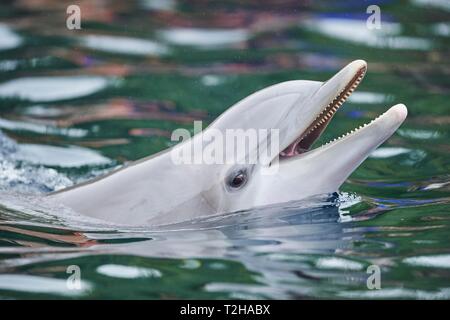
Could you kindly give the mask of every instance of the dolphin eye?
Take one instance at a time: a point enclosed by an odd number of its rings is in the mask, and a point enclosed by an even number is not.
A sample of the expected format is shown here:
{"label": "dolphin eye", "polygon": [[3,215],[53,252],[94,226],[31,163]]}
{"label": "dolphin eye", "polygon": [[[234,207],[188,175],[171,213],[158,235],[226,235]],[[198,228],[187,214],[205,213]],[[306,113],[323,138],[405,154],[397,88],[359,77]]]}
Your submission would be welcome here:
{"label": "dolphin eye", "polygon": [[247,179],[247,173],[244,171],[239,171],[233,175],[229,181],[229,183],[230,187],[235,188],[239,188],[243,186],[246,183]]}

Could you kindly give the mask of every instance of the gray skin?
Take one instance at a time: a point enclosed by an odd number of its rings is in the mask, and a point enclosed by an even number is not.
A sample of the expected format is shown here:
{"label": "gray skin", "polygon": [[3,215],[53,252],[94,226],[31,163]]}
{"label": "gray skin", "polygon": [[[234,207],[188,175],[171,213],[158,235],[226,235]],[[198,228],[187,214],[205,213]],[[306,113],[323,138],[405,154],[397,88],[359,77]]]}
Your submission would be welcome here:
{"label": "gray skin", "polygon": [[[157,225],[174,223],[203,216],[225,213],[302,199],[310,196],[335,192],[347,178],[367,157],[373,150],[390,137],[406,118],[408,109],[402,104],[395,105],[369,124],[332,142],[312,150],[307,150],[329,123],[333,115],[323,118],[323,112],[335,98],[345,93],[359,75],[363,76],[367,67],[366,61],[358,60],[349,64],[326,82],[300,80],[283,82],[258,91],[232,106],[211,124],[203,133],[160,153],[127,166],[98,179],[51,194],[47,197],[73,209],[79,213],[107,221],[132,225]],[[210,133],[219,131],[225,133],[225,129],[279,129],[279,143],[274,157],[263,163],[243,164],[236,161],[223,164],[197,164],[175,163],[172,155],[198,144],[205,146],[205,137]],[[299,142],[312,125],[318,123],[318,118],[323,120],[309,142]],[[249,157],[253,153],[268,149],[263,143],[256,148],[237,155],[240,159]],[[244,173],[244,182],[237,187],[233,187],[233,180],[239,173]],[[231,151],[225,142],[223,150],[225,154]],[[270,175],[266,173],[272,165],[275,169]]]}

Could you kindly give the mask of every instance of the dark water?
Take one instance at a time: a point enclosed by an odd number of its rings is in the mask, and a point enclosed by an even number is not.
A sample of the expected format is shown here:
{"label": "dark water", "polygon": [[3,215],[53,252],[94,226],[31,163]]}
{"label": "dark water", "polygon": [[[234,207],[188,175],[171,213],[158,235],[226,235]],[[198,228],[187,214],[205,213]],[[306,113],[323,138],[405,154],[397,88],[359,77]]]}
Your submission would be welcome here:
{"label": "dark water", "polygon": [[[244,2],[153,0],[122,2],[81,0],[82,30],[67,30],[65,22],[67,4],[61,1],[3,1],[0,5],[0,206],[0,298],[312,298],[397,298],[450,299],[450,105],[450,61],[450,5],[444,1],[313,1],[248,1]],[[325,80],[351,60],[367,59],[370,69],[362,84],[336,116],[320,141],[325,142],[377,116],[398,101],[409,106],[409,117],[400,130],[377,151],[345,182],[340,194],[153,229],[120,227],[90,220],[44,202],[38,195],[100,175],[124,163],[170,147],[170,133],[179,127],[192,129],[192,120],[211,121],[234,102],[267,85],[294,79]],[[381,6],[382,29],[370,31],[365,25],[367,5],[377,3]],[[368,267],[375,264],[381,271],[381,290],[367,289]],[[81,272],[81,290],[67,288],[68,266],[78,266]]]}

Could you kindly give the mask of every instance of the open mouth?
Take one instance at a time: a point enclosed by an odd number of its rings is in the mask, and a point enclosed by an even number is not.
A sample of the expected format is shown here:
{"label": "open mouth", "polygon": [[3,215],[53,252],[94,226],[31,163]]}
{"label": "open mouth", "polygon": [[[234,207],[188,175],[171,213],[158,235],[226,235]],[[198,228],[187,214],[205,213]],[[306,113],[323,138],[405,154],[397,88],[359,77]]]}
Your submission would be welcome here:
{"label": "open mouth", "polygon": [[295,156],[309,151],[314,142],[318,139],[329,123],[337,111],[357,87],[366,73],[366,67],[361,67],[356,73],[346,86],[323,110],[301,135],[292,143],[279,154],[281,159]]}

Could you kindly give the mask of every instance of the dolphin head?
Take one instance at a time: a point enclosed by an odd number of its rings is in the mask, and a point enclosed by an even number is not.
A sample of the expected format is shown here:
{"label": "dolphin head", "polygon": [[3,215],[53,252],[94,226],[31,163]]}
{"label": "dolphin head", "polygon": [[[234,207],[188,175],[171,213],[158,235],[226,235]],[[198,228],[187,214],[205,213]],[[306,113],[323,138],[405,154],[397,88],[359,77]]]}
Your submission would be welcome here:
{"label": "dolphin head", "polygon": [[[371,122],[356,129],[335,140],[313,149],[310,148],[330,123],[332,118],[345,101],[356,88],[366,73],[367,65],[362,59],[350,63],[326,82],[310,81],[288,81],[266,88],[251,95],[230,108],[204,131],[205,136],[216,130],[223,132],[228,129],[247,130],[276,130],[278,141],[269,143],[265,140],[259,141],[254,148],[249,148],[237,157],[237,161],[212,166],[212,173],[207,178],[215,182],[203,193],[219,212],[227,212],[300,199],[315,195],[335,192],[347,178],[368,156],[377,147],[390,137],[406,118],[407,110],[405,106],[399,103]],[[251,153],[256,153],[260,158],[262,150],[270,157],[255,163],[239,163],[238,159],[248,159]],[[224,154],[236,150],[234,144],[230,147],[225,139]],[[242,139],[249,136],[244,134]],[[270,148],[272,153],[266,152]]]}
{"label": "dolphin head", "polygon": [[[102,219],[130,224],[156,224],[171,223],[206,215],[230,212],[306,198],[310,196],[334,192],[374,149],[390,137],[406,118],[407,110],[403,104],[396,105],[371,122],[329,143],[312,149],[314,143],[329,124],[334,115],[361,81],[367,70],[366,61],[358,60],[349,64],[325,82],[297,80],[280,83],[261,90],[238,102],[221,115],[205,130],[166,151],[123,168],[104,177],[52,194],[51,197],[82,213]],[[176,156],[191,150],[195,158],[201,155],[199,162],[178,161]],[[205,158],[207,154],[215,156]],[[231,131],[231,138],[226,134]],[[241,143],[244,147],[236,147]]]}

